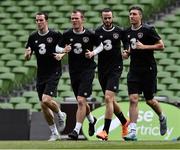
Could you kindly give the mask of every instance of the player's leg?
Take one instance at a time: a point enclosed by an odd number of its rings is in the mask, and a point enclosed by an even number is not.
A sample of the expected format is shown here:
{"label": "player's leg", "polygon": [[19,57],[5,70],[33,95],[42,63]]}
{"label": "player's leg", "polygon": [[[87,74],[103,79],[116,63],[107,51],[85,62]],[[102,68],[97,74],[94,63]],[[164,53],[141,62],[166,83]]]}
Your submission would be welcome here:
{"label": "player's leg", "polygon": [[122,132],[121,133],[122,138],[123,137],[127,135],[128,134],[128,130],[129,120],[126,119],[122,111],[121,111],[119,106],[117,102],[115,100],[113,103],[114,109],[114,113],[121,123]]}
{"label": "player's leg", "polygon": [[54,101],[52,97],[48,95],[44,94],[43,93],[42,103],[46,106],[52,111],[56,114],[57,114],[58,120],[58,131],[61,132],[65,129],[66,123],[66,113],[61,111],[60,106],[56,103],[58,102]]}
{"label": "player's leg", "polygon": [[[92,83],[94,76],[94,70],[87,70],[83,72],[80,73],[82,74],[75,75],[76,77],[72,76],[74,77],[71,76],[71,81],[72,87],[78,102],[78,107],[76,115],[76,125],[74,129],[69,135],[70,138],[74,139],[78,139],[78,137],[80,130],[82,126],[82,124],[86,116],[87,116],[88,119],[90,123],[89,129],[91,137],[94,134],[95,130],[94,126],[96,121],[96,120],[92,115],[90,112],[90,109],[88,104],[87,103],[87,97],[89,97],[91,95],[92,91]],[[92,127],[93,125],[93,129]],[[92,129],[94,130],[91,130]]]}
{"label": "player's leg", "polygon": [[97,119],[92,115],[89,104],[87,102],[86,105],[86,116],[89,122],[89,129],[88,130],[89,136],[93,136],[95,132],[95,126]]}
{"label": "player's leg", "polygon": [[47,121],[48,124],[51,132],[51,135],[48,141],[53,141],[60,140],[60,136],[57,129],[56,125],[54,121],[54,116],[53,111],[46,106],[42,101],[41,104],[42,111],[46,121]]}
{"label": "player's leg", "polygon": [[72,139],[77,140],[78,138],[78,136],[82,127],[82,124],[86,116],[86,98],[81,96],[77,96],[78,108],[77,107],[76,118],[76,124],[74,129],[68,136]]}
{"label": "player's leg", "polygon": [[128,77],[127,81],[129,97],[130,101],[129,110],[129,115],[130,121],[129,126],[129,130],[128,134],[124,137],[124,140],[128,141],[132,141],[137,140],[136,131],[136,127],[138,116],[138,106],[139,94],[141,93],[140,89],[140,85],[139,78],[135,73],[130,72],[129,74],[128,72]]}
{"label": "player's leg", "polygon": [[42,111],[46,121],[48,123],[51,133],[51,137],[50,135],[49,141],[53,141],[61,139],[60,138],[60,136],[57,129],[56,125],[54,121],[54,115],[52,111],[52,110],[49,109],[47,105],[44,104],[42,99],[43,97],[43,93],[45,89],[46,84],[40,79],[38,79],[37,82],[36,86],[38,94],[39,99],[41,103],[41,105]]}
{"label": "player's leg", "polygon": [[108,140],[108,135],[110,126],[112,119],[112,118],[114,111],[113,103],[114,99],[114,92],[107,90],[105,92],[105,102],[106,106],[105,113],[105,117],[103,130],[101,132],[97,133],[96,137],[101,139],[104,140]]}
{"label": "player's leg", "polygon": [[46,84],[44,92],[43,103],[45,103],[47,107],[49,107],[56,115],[57,113],[58,121],[58,131],[61,132],[65,129],[66,123],[66,113],[61,111],[60,106],[57,102],[53,100],[53,97],[56,97],[57,93],[57,87],[61,73],[58,74],[54,73],[56,74],[52,74],[49,78]]}
{"label": "player's leg", "polygon": [[145,82],[144,85],[148,85],[149,86],[144,86],[144,96],[146,100],[146,102],[155,112],[158,116],[159,117],[160,127],[160,134],[162,135],[166,134],[167,130],[167,119],[164,115],[160,106],[159,102],[155,99],[154,98],[154,93],[156,93],[157,82],[156,81],[156,77],[151,75],[152,74],[148,74],[150,75],[145,78],[149,78],[143,82]]}

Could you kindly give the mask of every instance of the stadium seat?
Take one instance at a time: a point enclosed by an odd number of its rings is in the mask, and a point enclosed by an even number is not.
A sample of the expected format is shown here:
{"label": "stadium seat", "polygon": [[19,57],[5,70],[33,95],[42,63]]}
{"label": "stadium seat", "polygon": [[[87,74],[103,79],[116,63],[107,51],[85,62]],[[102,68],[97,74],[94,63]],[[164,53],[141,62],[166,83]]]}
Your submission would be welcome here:
{"label": "stadium seat", "polygon": [[10,24],[12,25],[8,25],[7,28],[8,30],[12,31],[21,30],[22,29],[22,25],[18,24]]}
{"label": "stadium seat", "polygon": [[28,6],[32,6],[33,5],[33,1],[27,0],[20,0],[22,1],[17,1],[17,5],[23,8],[23,7]]}
{"label": "stadium seat", "polygon": [[24,64],[25,67],[28,67],[30,72],[29,71],[28,76],[32,78],[35,77],[37,65],[36,60],[29,60],[31,61],[26,61]]}
{"label": "stadium seat", "polygon": [[63,99],[67,97],[74,97],[74,93],[71,91],[63,91],[59,93],[58,96],[63,98]]}
{"label": "stadium seat", "polygon": [[5,63],[5,61],[0,60],[0,67],[4,67]]}
{"label": "stadium seat", "polygon": [[[108,7],[108,5],[104,4],[101,4],[94,6],[94,10],[99,12],[103,9]],[[94,15],[94,17],[95,17],[95,16]]]}
{"label": "stadium seat", "polygon": [[163,28],[161,31],[161,33],[166,35],[167,36],[170,34],[178,32],[177,31],[177,29],[176,28],[172,28],[168,27],[170,28],[166,27],[168,28]]}
{"label": "stadium seat", "polygon": [[169,46],[165,47],[165,48],[164,52],[168,54],[168,55],[174,53],[174,52],[178,52],[179,51],[179,47],[175,46]]}
{"label": "stadium seat", "polygon": [[12,97],[9,99],[9,103],[10,103],[14,106],[19,103],[25,103],[26,101],[27,100],[23,97],[18,97],[20,96],[16,97]]}
{"label": "stadium seat", "polygon": [[6,48],[14,49],[15,48],[22,47],[22,43],[16,41],[12,41],[6,44]]}
{"label": "stadium seat", "polygon": [[[44,5],[46,6],[41,7],[41,11],[47,12],[49,14],[51,12],[52,12],[56,11],[56,7],[54,6],[48,5]],[[51,19],[51,16],[50,17]]]}
{"label": "stadium seat", "polygon": [[175,62],[175,61],[169,58],[166,58],[159,60],[158,64],[164,66],[164,67],[169,65],[173,65]]}
{"label": "stadium seat", "polygon": [[5,12],[1,12],[0,18],[2,22],[2,19],[5,19],[10,17],[10,14]]}
{"label": "stadium seat", "polygon": [[7,54],[1,55],[1,60],[7,61],[10,60],[16,60],[16,55],[12,53]]}
{"label": "stadium seat", "polygon": [[7,42],[16,41],[16,37],[12,35],[6,35],[2,37],[1,40],[3,42]]}
{"label": "stadium seat", "polygon": [[25,67],[24,68],[21,64],[21,66],[17,66],[12,69],[12,71],[15,75],[15,80],[16,78],[15,83],[18,87],[19,87],[26,83],[28,79],[32,79],[29,77],[28,78],[28,73],[29,69]]}
{"label": "stadium seat", "polygon": [[85,17],[87,17],[87,14],[90,10],[91,12],[91,6],[90,6],[86,4],[83,5],[83,4],[75,7],[78,9],[80,9],[84,11],[85,13]]}
{"label": "stadium seat", "polygon": [[168,85],[173,84],[178,82],[179,81],[175,78],[169,77],[165,77],[167,78],[163,78],[161,81],[161,84],[165,84]]}
{"label": "stadium seat", "polygon": [[27,102],[30,98],[38,98],[38,95],[36,91],[25,91],[22,96],[26,98]]}
{"label": "stadium seat", "polygon": [[59,7],[67,4],[68,1],[66,0],[54,0],[52,3],[54,6]]}
{"label": "stadium seat", "polygon": [[19,60],[8,60],[6,64],[6,66],[11,68],[16,67],[22,66],[23,62]]}
{"label": "stadium seat", "polygon": [[33,109],[36,109],[37,111],[41,111],[41,107],[40,103],[38,103],[34,105]]}
{"label": "stadium seat", "polygon": [[37,96],[37,98],[31,97],[33,98],[29,98],[29,100],[27,102],[33,105],[33,106],[38,103],[39,103],[39,100]]}
{"label": "stadium seat", "polygon": [[21,30],[17,30],[13,32],[13,36],[14,35],[18,37],[19,36],[28,35],[28,32],[24,30],[20,29]]}
{"label": "stadium seat", "polygon": [[178,79],[179,82],[180,80],[180,71],[178,71],[174,73],[173,76],[174,77]]}
{"label": "stadium seat", "polygon": [[178,65],[174,65],[176,64],[172,65],[169,65],[165,67],[165,71],[171,72],[171,74],[176,73],[174,72],[180,71],[180,66]]}
{"label": "stadium seat", "polygon": [[3,83],[3,87],[1,91],[0,90],[0,94],[7,94],[12,90],[14,81],[15,79],[15,75],[13,73],[9,73],[8,72],[0,74],[0,80],[4,80],[3,81],[2,85]]}
{"label": "stadium seat", "polygon": [[10,13],[14,14],[12,13],[20,12],[21,11],[21,7],[19,7],[15,5],[10,5],[6,8],[6,12]]}
{"label": "stadium seat", "polygon": [[0,73],[3,73],[10,72],[10,68],[5,66],[0,66]]}
{"label": "stadium seat", "polygon": [[29,13],[34,13],[39,11],[37,10],[39,10],[37,6],[31,5],[29,5],[23,8],[23,10],[24,12]]}
{"label": "stadium seat", "polygon": [[175,15],[171,14],[167,15],[165,15],[163,19],[165,21],[169,23],[170,24],[177,21],[178,19]]}
{"label": "stadium seat", "polygon": [[[33,19],[30,18],[23,18],[18,20],[18,22],[24,26],[25,25],[31,24],[33,26],[33,29],[35,29],[35,27],[33,23]],[[22,30],[21,28],[20,30]],[[26,32],[27,32],[27,29]],[[33,24],[33,25],[32,24]],[[28,28],[28,27],[27,27]],[[24,29],[25,30],[25,29]]]}
{"label": "stadium seat", "polygon": [[1,6],[5,7],[14,6],[15,5],[15,1],[7,0],[3,1],[1,1]]}
{"label": "stadium seat", "polygon": [[175,92],[174,94],[176,94],[176,92],[180,90],[180,84],[178,83],[173,83],[169,85],[168,89]]}
{"label": "stadium seat", "polygon": [[107,0],[106,3],[111,6],[113,6],[118,5],[122,3],[122,0]]}
{"label": "stadium seat", "polygon": [[180,39],[176,39],[178,40],[174,41],[173,45],[179,47],[180,47]]}
{"label": "stadium seat", "polygon": [[4,102],[6,103],[0,103],[0,109],[14,109],[12,104],[10,103]]}
{"label": "stadium seat", "polygon": [[31,112],[32,106],[32,105],[28,103],[19,103],[17,104],[16,104],[14,108],[17,109],[29,109]]}
{"label": "stadium seat", "polygon": [[15,24],[16,22],[16,20],[11,18],[6,18],[1,20],[1,24],[6,25]]}
{"label": "stadium seat", "polygon": [[167,86],[166,88],[166,84],[161,83],[163,84],[159,83],[158,83],[157,87],[157,91],[161,91],[166,90]]}
{"label": "stadium seat", "polygon": [[76,7],[79,6],[83,5],[84,3],[84,1],[71,0],[70,4]]}
{"label": "stadium seat", "polygon": [[88,4],[94,6],[100,4],[102,4],[102,0],[88,0]]}
{"label": "stadium seat", "polygon": [[[0,52],[0,56],[2,56],[4,54],[9,54],[10,53],[10,49],[5,48],[1,48]],[[1,41],[2,41],[2,40],[1,39]]]}

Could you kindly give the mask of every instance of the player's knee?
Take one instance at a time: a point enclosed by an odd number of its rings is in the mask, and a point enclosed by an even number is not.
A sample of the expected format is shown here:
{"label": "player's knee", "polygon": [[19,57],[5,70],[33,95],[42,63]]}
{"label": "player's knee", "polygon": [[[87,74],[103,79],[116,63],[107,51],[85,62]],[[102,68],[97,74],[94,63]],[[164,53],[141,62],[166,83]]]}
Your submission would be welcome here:
{"label": "player's knee", "polygon": [[128,97],[130,98],[130,103],[133,104],[137,104],[138,102],[139,97],[138,94],[132,94]]}
{"label": "player's knee", "polygon": [[105,94],[105,103],[109,103],[113,102],[113,99],[111,95],[109,94]]}
{"label": "player's knee", "polygon": [[42,98],[42,104],[48,106],[49,103],[51,99],[50,96],[43,95]]}
{"label": "player's knee", "polygon": [[77,99],[79,107],[80,106],[86,106],[86,102],[85,98],[78,96]]}

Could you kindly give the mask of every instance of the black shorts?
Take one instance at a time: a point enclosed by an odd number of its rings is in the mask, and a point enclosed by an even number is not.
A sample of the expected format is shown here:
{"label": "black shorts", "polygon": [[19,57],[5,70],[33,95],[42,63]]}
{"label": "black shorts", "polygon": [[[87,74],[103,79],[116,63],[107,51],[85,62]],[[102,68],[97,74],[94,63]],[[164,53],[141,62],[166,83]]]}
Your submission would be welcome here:
{"label": "black shorts", "polygon": [[56,97],[57,93],[57,87],[59,80],[61,76],[61,72],[56,72],[56,73],[49,75],[51,76],[45,77],[39,77],[37,78],[37,82],[36,86],[38,94],[40,101],[42,100],[42,95],[44,94],[54,97]]}
{"label": "black shorts", "polygon": [[154,95],[155,92],[156,94],[157,88],[157,80],[156,75],[157,77],[157,71],[150,70],[148,71],[144,71],[140,72],[132,71],[129,72],[127,77],[128,91],[129,94],[142,94],[143,92],[144,97],[146,100],[150,100],[153,99]]}
{"label": "black shorts", "polygon": [[86,97],[86,98],[90,96],[92,93],[92,84],[94,77],[94,73],[95,73],[94,69],[90,69],[77,73],[70,73],[70,76],[72,88],[74,93],[76,97],[79,96]]}
{"label": "black shorts", "polygon": [[122,69],[119,70],[115,69],[113,70],[112,70],[105,74],[103,72],[99,72],[98,76],[101,87],[103,91],[104,94],[106,90],[112,91],[116,93],[119,91],[119,83],[120,77],[122,73]]}

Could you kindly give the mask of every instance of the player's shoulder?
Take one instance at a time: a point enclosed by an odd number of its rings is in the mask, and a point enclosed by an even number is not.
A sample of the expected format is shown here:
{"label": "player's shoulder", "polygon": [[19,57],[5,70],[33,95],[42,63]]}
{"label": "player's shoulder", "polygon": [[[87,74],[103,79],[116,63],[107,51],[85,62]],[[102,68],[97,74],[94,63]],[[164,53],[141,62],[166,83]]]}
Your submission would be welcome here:
{"label": "player's shoulder", "polygon": [[85,33],[90,34],[95,34],[95,31],[92,29],[84,28],[85,32]]}
{"label": "player's shoulder", "polygon": [[53,34],[61,35],[63,34],[59,31],[53,28],[51,28],[50,27],[49,32]]}
{"label": "player's shoulder", "polygon": [[102,25],[98,25],[100,26],[96,27],[95,31],[101,31],[102,29]]}
{"label": "player's shoulder", "polygon": [[143,23],[142,26],[144,29],[151,30],[155,28],[153,24]]}
{"label": "player's shoulder", "polygon": [[122,27],[118,25],[114,24],[113,27],[114,25],[115,29],[119,30],[123,30],[123,27]]}
{"label": "player's shoulder", "polygon": [[72,34],[73,33],[73,29],[72,28],[68,28],[70,29],[67,29],[63,31],[63,35]]}
{"label": "player's shoulder", "polygon": [[125,27],[122,29],[126,32],[130,32],[131,31],[131,27]]}
{"label": "player's shoulder", "polygon": [[38,31],[34,31],[30,33],[29,37],[33,37],[38,35]]}

